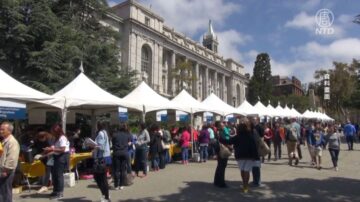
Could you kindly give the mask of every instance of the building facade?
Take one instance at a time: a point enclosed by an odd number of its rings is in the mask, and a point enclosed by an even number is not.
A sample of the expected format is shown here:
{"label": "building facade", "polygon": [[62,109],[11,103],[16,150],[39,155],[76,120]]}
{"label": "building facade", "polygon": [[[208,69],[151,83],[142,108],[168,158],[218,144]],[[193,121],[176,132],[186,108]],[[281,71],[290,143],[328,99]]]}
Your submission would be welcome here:
{"label": "building facade", "polygon": [[288,95],[292,95],[303,96],[304,94],[304,92],[302,88],[301,81],[294,76],[290,77],[292,78],[286,77],[282,77],[278,75],[272,77],[273,87],[273,95],[275,96],[279,96],[283,95],[287,96]]}
{"label": "building facade", "polygon": [[[101,23],[107,26],[110,26],[119,31],[121,35],[121,41],[119,45],[121,49],[120,58],[122,64],[122,68],[127,68],[138,71],[138,82],[144,81],[156,91],[160,94],[170,98],[175,96],[184,88],[196,98],[201,101],[207,97],[212,92],[229,104],[238,106],[245,98],[245,94],[248,82],[248,80],[245,76],[244,67],[232,59],[225,59],[217,53],[219,44],[215,33],[212,27],[211,21],[209,21],[209,30],[203,37],[203,43],[202,45],[169,27],[165,25],[163,18],[144,6],[133,0],[128,0],[111,8],[113,13],[104,18]],[[178,70],[179,64],[185,62],[191,67],[186,70]],[[181,82],[182,77],[192,78],[190,83]]]}

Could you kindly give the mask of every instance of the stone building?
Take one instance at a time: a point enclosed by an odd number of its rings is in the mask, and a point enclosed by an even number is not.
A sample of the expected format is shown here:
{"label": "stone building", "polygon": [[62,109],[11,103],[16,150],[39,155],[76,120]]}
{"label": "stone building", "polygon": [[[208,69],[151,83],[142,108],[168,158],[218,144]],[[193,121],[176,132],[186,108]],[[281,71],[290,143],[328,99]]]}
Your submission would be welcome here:
{"label": "stone building", "polygon": [[[127,68],[137,70],[138,74],[138,81],[144,81],[160,94],[170,98],[177,95],[180,90],[184,88],[196,98],[199,100],[203,100],[212,92],[226,102],[232,105],[235,103],[238,106],[245,98],[245,94],[248,82],[248,80],[245,76],[244,67],[232,59],[226,59],[218,54],[218,49],[219,43],[210,20],[208,32],[204,34],[202,45],[169,27],[164,24],[164,19],[150,9],[133,0],[128,0],[111,8],[113,14],[108,15],[100,22],[106,26],[110,26],[121,33],[121,41],[119,45],[121,49],[120,58],[122,64],[122,68]],[[195,78],[190,85],[186,85],[180,86],[181,82],[177,79],[176,74],[180,72],[173,71],[180,62],[186,62],[191,65],[189,72],[182,72],[186,76]]]}

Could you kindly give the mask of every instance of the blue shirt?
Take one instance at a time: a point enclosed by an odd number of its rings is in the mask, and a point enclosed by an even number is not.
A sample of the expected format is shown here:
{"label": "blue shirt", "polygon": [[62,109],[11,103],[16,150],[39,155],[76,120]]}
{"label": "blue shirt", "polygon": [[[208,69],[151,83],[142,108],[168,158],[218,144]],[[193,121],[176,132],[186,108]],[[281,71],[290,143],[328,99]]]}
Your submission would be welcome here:
{"label": "blue shirt", "polygon": [[110,157],[110,145],[108,136],[106,131],[105,130],[101,130],[100,132],[99,130],[97,137],[96,135],[95,141],[99,147],[98,150],[101,150],[98,152],[96,152],[94,158],[106,157]]}
{"label": "blue shirt", "polygon": [[346,124],[344,127],[344,132],[345,136],[354,136],[356,134],[356,130],[354,126],[353,125],[349,123],[350,124]]}

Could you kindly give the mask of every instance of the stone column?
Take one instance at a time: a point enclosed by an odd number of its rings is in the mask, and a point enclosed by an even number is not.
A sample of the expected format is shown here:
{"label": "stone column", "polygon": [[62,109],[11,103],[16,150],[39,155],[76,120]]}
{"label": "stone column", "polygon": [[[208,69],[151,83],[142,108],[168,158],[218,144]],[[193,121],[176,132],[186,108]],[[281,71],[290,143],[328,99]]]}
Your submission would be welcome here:
{"label": "stone column", "polygon": [[171,63],[170,67],[171,66],[169,70],[171,77],[171,92],[172,90],[171,94],[174,95],[175,95],[176,90],[175,87],[175,83],[174,70],[176,67],[176,53],[174,52],[172,52],[171,57]]}
{"label": "stone column", "polygon": [[198,93],[199,85],[200,78],[199,75],[199,64],[196,62],[195,61],[194,71],[193,73],[195,76],[196,77],[194,81],[193,79],[193,95],[197,100],[199,97],[199,91]]}
{"label": "stone column", "polygon": [[225,74],[223,74],[222,79],[222,93],[221,91],[223,98],[223,100],[228,103],[227,100],[226,93],[225,88],[226,90],[226,78]]}
{"label": "stone column", "polygon": [[209,78],[209,74],[208,70],[209,71],[207,67],[205,66],[204,65],[205,75],[205,80],[203,82],[204,87],[205,85],[204,99],[209,95],[209,89],[208,87],[209,83],[208,85]]}
{"label": "stone column", "polygon": [[214,94],[218,96],[219,96],[218,89],[218,80],[217,73],[218,72],[214,71]]}

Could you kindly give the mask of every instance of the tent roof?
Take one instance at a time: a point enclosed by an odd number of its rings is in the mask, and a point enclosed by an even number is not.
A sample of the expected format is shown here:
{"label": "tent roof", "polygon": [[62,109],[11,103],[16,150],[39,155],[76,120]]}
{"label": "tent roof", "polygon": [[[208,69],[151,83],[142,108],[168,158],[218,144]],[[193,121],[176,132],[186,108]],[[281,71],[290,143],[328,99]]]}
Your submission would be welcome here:
{"label": "tent roof", "polygon": [[63,99],[55,98],[49,95],[36,90],[27,86],[16,80],[10,76],[1,69],[0,70],[0,81],[1,79],[3,85],[0,85],[0,98],[4,100],[17,101],[28,103],[38,103],[53,106],[59,108],[63,107]]}
{"label": "tent roof", "polygon": [[272,116],[272,112],[269,111],[267,107],[265,107],[259,100],[254,106],[257,110],[259,112],[259,116]]}
{"label": "tent roof", "polygon": [[269,113],[271,113],[271,117],[276,117],[277,116],[277,112],[275,108],[269,103],[267,107],[266,107]]}
{"label": "tent roof", "polygon": [[295,116],[295,117],[300,118],[302,117],[302,113],[301,115],[293,106],[291,109],[292,114],[296,115]]}
{"label": "tent roof", "polygon": [[86,108],[88,107],[93,109],[100,108],[118,106],[128,107],[132,107],[132,105],[113,95],[109,93],[102,89],[88,78],[84,73],[80,73],[76,78],[63,88],[54,94],[53,96],[57,97],[61,97],[65,98],[65,107],[79,107]]}
{"label": "tent roof", "polygon": [[185,90],[182,90],[178,95],[171,100],[171,102],[172,104],[181,108],[181,111],[184,111],[190,113],[194,113],[204,111],[211,111],[211,107],[209,107],[202,103],[197,100],[192,96]]}
{"label": "tent roof", "polygon": [[237,111],[235,108],[229,105],[223,101],[213,93],[211,93],[202,103],[212,108],[214,112],[223,116],[234,113],[238,112]]}
{"label": "tent roof", "polygon": [[257,109],[253,106],[246,100],[244,100],[241,105],[237,108],[236,109],[238,113],[246,116],[253,115],[258,115]]}
{"label": "tent roof", "polygon": [[142,83],[126,96],[122,99],[125,101],[134,105],[135,105],[135,109],[142,111],[143,111],[143,105],[145,108],[145,112],[148,112],[163,109],[171,109],[182,110],[178,107],[174,105],[166,98],[158,94],[143,81]]}
{"label": "tent roof", "polygon": [[277,113],[276,117],[277,116],[282,117],[282,118],[287,116],[286,112],[285,112],[284,108],[281,107],[280,103],[278,103],[278,105],[275,109]]}

